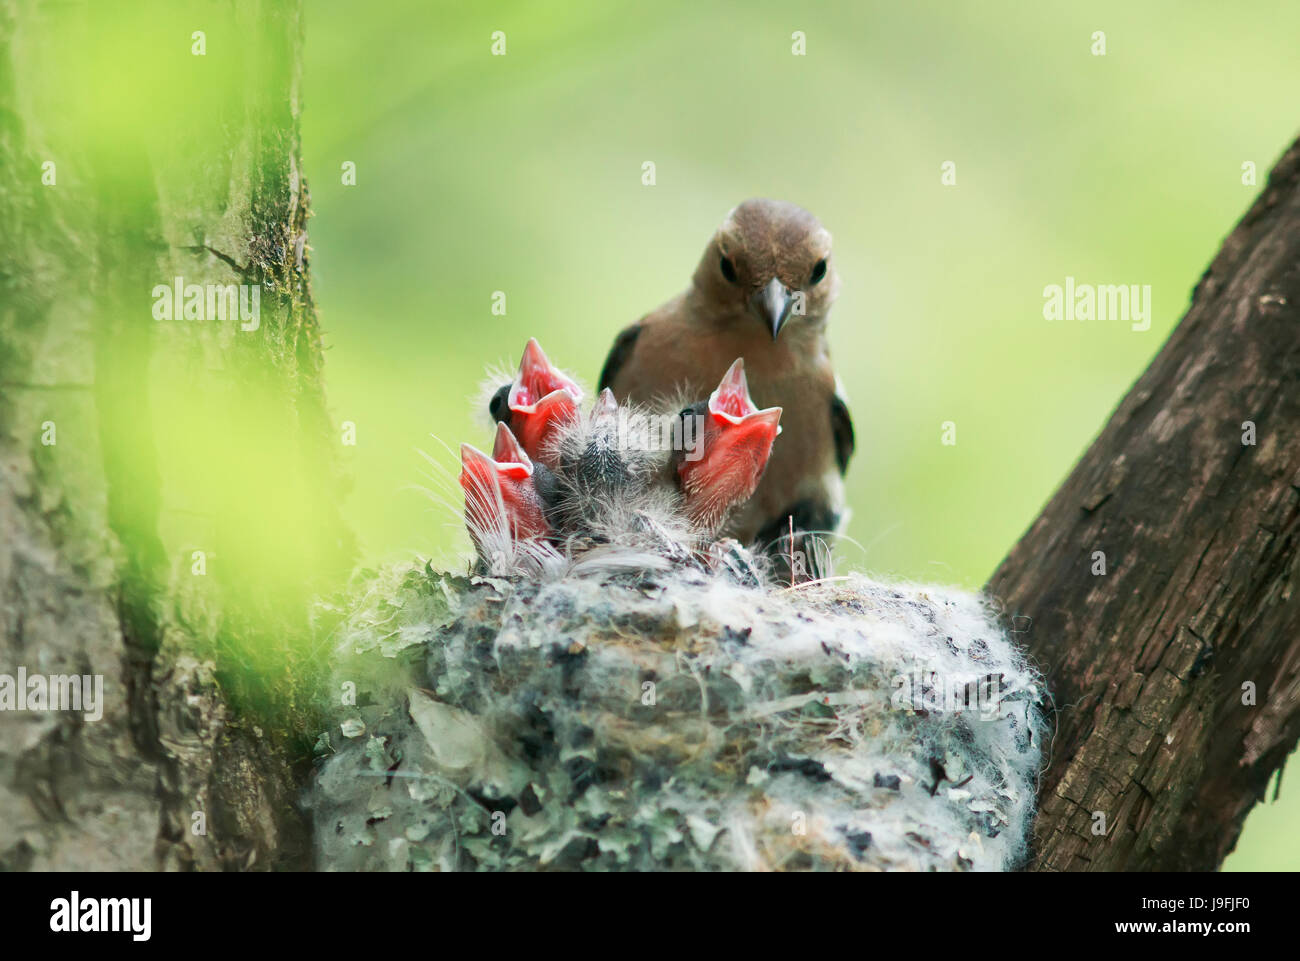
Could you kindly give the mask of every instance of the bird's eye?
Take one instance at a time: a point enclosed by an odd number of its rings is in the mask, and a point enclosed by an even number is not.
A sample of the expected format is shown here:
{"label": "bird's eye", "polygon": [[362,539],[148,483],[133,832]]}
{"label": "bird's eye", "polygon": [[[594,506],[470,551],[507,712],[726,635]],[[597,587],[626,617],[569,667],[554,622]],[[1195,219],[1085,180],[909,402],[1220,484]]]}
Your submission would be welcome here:
{"label": "bird's eye", "polygon": [[826,273],[827,263],[824,258],[818,260],[814,266],[810,280],[810,285],[815,285],[823,279]]}
{"label": "bird's eye", "polygon": [[722,256],[720,263],[720,269],[722,274],[727,281],[733,284],[737,283],[737,276],[734,265],[728,257]]}

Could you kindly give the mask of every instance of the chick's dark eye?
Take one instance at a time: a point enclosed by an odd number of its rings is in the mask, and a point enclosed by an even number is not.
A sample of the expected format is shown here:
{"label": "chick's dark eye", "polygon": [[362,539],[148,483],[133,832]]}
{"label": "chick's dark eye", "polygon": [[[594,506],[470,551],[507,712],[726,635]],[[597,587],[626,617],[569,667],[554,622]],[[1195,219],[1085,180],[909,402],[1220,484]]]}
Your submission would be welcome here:
{"label": "chick's dark eye", "polygon": [[737,282],[737,276],[734,265],[729,258],[723,256],[720,261],[720,269],[722,274],[727,281],[733,284]]}
{"label": "chick's dark eye", "polygon": [[814,285],[820,282],[825,276],[827,268],[827,263],[824,258],[818,260],[813,268],[809,284]]}

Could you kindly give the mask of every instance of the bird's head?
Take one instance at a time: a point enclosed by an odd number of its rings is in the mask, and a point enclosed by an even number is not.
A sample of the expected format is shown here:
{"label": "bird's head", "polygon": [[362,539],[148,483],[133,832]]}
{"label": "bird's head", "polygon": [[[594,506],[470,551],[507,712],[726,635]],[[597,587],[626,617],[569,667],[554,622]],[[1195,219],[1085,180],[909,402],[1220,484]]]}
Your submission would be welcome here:
{"label": "bird's head", "polygon": [[535,338],[529,338],[514,380],[500,388],[490,402],[490,413],[498,423],[506,424],[515,434],[530,459],[546,462],[549,458],[549,445],[559,427],[576,418],[583,391],[577,383],[551,364]]}
{"label": "bird's head", "polygon": [[749,395],[742,359],[736,359],[706,402],[684,410],[681,416],[702,420],[703,434],[698,457],[692,459],[679,454],[675,458],[676,470],[688,513],[703,529],[716,529],[732,507],[748,499],[754,492],[766,468],[779,427],[781,407],[758,409]]}
{"label": "bird's head", "polygon": [[709,243],[694,276],[695,290],[717,309],[711,314],[733,320],[738,317],[761,325],[774,341],[786,327],[822,324],[838,292],[839,282],[832,258],[830,234],[811,213],[793,204],[763,199],[746,200],[730,212]]}
{"label": "bird's head", "polygon": [[568,493],[570,507],[576,516],[600,509],[598,505],[616,502],[627,492],[643,488],[662,465],[663,457],[645,444],[635,422],[636,414],[630,409],[620,408],[612,391],[607,388],[600,392],[586,416],[572,420],[558,433],[554,443],[555,470],[559,486]]}
{"label": "bird's head", "polygon": [[536,485],[557,538],[569,550],[586,550],[579,545],[609,544],[650,549],[657,558],[637,552],[638,563],[658,564],[686,547],[697,534],[687,522],[676,486],[665,484],[669,451],[658,428],[658,417],[647,408],[618,404],[611,389],[601,390],[587,414],[569,421],[557,431],[552,447],[553,472],[538,464],[541,483]]}
{"label": "bird's head", "polygon": [[468,444],[461,445],[462,469],[459,480],[465,495],[465,517],[467,526],[481,554],[487,557],[508,549],[516,540],[545,536],[550,530],[534,481],[534,465],[518,440],[504,423],[498,423],[492,455],[488,455]]}

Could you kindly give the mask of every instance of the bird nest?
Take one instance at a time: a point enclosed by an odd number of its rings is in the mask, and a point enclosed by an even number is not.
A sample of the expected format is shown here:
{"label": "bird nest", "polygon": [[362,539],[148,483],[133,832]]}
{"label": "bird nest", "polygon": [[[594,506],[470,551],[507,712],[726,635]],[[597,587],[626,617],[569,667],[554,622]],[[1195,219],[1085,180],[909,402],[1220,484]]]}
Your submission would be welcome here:
{"label": "bird nest", "polygon": [[571,568],[540,579],[448,575],[427,567],[388,570],[369,583],[339,628],[328,729],[318,741],[318,772],[308,798],[315,822],[317,867],[328,870],[995,870],[1013,868],[1025,853],[1043,737],[1041,681],[978,596],[952,589],[883,583],[857,574],[788,588],[763,584],[742,566],[683,563],[653,572]]}

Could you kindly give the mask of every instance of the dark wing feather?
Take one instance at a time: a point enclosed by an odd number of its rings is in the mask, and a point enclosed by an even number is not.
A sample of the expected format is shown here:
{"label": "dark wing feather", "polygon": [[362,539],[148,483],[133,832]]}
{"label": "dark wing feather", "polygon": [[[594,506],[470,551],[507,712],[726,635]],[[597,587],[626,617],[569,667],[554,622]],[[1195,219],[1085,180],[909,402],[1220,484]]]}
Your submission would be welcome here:
{"label": "dark wing feather", "polygon": [[598,390],[610,388],[622,368],[631,357],[637,338],[642,329],[639,322],[626,328],[618,334],[604,364],[600,376]]}
{"label": "dark wing feather", "polygon": [[832,396],[830,411],[831,423],[835,447],[836,462],[842,475],[846,472],[849,461],[855,449],[854,430],[849,412],[843,400],[838,394]]}

